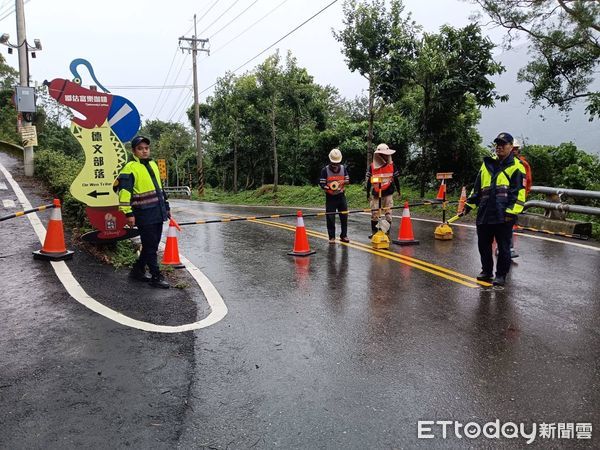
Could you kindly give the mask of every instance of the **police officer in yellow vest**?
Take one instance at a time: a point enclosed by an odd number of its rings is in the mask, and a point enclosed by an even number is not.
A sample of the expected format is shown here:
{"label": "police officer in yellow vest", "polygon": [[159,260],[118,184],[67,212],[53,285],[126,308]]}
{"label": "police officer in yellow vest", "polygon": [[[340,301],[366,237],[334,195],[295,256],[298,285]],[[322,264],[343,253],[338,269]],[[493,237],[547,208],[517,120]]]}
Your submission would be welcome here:
{"label": "police officer in yellow vest", "polygon": [[[133,159],[127,163],[117,178],[117,186],[120,204],[119,209],[125,213],[129,227],[137,226],[140,233],[142,248],[140,254],[130,273],[131,278],[141,281],[149,282],[151,286],[161,288],[169,288],[170,286],[164,279],[160,272],[158,263],[157,252],[162,232],[163,224],[170,216],[170,207],[160,181],[160,173],[157,165],[150,157],[150,140],[142,136],[136,136],[131,142]],[[149,268],[150,276],[146,272],[146,266]]]}
{"label": "police officer in yellow vest", "polygon": [[[501,132],[494,141],[496,157],[485,157],[470,195],[466,202],[465,214],[478,206],[476,223],[477,227],[478,247],[481,259],[482,270],[477,279],[484,281],[491,281],[495,285],[504,286],[511,265],[510,246],[513,225],[516,223],[517,215],[523,211],[525,200],[525,191],[523,175],[525,171],[521,163],[512,152],[514,139],[509,133]],[[496,276],[492,278],[494,265],[492,247],[495,238],[498,246],[498,256],[496,268]]]}

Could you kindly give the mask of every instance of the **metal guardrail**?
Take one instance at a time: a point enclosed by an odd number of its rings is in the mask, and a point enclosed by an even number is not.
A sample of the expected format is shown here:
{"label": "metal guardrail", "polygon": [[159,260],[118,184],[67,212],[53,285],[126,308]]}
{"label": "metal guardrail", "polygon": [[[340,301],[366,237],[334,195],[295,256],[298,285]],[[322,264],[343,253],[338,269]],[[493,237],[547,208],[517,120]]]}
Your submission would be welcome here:
{"label": "metal guardrail", "polygon": [[177,195],[181,195],[191,197],[191,190],[189,186],[166,186],[168,187],[163,187],[163,190],[168,194]]}
{"label": "metal guardrail", "polygon": [[546,195],[547,201],[532,200],[525,202],[524,209],[535,207],[544,208],[546,211],[546,216],[553,219],[564,220],[567,212],[572,212],[600,216],[600,208],[595,207],[569,204],[563,203],[563,197],[600,199],[600,191],[591,191],[540,186],[532,186],[531,193],[542,193]]}

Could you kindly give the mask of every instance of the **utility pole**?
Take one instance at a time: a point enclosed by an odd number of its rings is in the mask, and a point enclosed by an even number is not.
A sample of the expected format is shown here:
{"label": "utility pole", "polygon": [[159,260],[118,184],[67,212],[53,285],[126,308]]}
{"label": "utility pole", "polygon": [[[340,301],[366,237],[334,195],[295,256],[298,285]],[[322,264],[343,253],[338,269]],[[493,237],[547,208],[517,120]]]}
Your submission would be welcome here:
{"label": "utility pole", "polygon": [[[197,51],[206,51],[209,55],[209,49],[204,47],[210,40],[197,38],[196,19],[196,15],[194,15],[194,34],[191,38],[183,37],[183,36],[179,38],[179,45],[182,51],[187,50],[192,53],[193,67],[193,80],[194,102],[194,117],[196,137],[197,159],[198,193],[201,198],[204,194],[204,182],[203,159],[203,155],[200,130],[199,105],[199,99],[197,77]],[[192,47],[182,47],[182,42],[188,42]],[[200,49],[198,46],[200,43]]]}
{"label": "utility pole", "polygon": [[[0,43],[9,47],[8,51],[11,53],[16,48],[18,52],[19,74],[20,78],[19,87],[29,88],[29,51],[35,59],[35,51],[42,50],[41,42],[37,39],[34,40],[35,46],[33,47],[27,43],[26,34],[24,8],[24,4],[23,0],[15,0],[16,23],[17,29],[17,44],[15,45],[8,42],[9,36],[6,32],[0,36]],[[33,146],[24,146],[23,150],[24,160],[24,168],[25,176],[34,176],[34,155]],[[32,116],[35,111],[35,101],[26,109],[19,109],[20,114],[23,110],[21,127],[32,127]],[[34,98],[33,91],[30,97]],[[20,107],[17,102],[17,107]]]}

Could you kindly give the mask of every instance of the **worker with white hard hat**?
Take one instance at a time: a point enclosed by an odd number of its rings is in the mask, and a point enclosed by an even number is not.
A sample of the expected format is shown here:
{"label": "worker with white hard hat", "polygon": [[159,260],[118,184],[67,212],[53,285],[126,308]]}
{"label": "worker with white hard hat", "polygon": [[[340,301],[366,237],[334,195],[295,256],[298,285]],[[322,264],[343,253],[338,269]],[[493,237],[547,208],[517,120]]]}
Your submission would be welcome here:
{"label": "worker with white hard hat", "polygon": [[331,162],[322,169],[319,184],[326,194],[326,211],[327,213],[326,218],[329,241],[331,244],[335,243],[335,212],[339,212],[341,226],[340,241],[346,243],[350,242],[347,236],[348,212],[348,207],[345,192],[345,187],[350,182],[347,168],[341,164],[342,158],[342,154],[339,149],[335,148],[329,152],[329,161]]}

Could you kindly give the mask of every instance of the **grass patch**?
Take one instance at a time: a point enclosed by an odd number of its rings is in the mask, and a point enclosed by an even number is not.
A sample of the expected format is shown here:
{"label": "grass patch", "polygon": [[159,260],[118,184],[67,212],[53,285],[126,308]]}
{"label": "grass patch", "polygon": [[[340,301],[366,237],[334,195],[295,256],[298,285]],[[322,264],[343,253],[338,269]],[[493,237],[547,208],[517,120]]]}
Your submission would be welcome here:
{"label": "grass patch", "polygon": [[[205,195],[201,200],[210,202],[237,205],[276,206],[307,207],[325,208],[325,194],[319,186],[291,186],[279,185],[276,194],[272,190],[274,185],[264,185],[255,190],[243,191],[235,194],[217,189],[206,187]],[[365,186],[357,184],[348,185],[345,191],[349,209],[368,209],[369,205],[366,198]],[[411,215],[416,215],[421,217],[438,218],[441,222],[442,212],[442,205],[411,206]],[[401,206],[404,201],[415,202],[420,201],[419,190],[409,187],[402,187],[402,201],[395,197],[395,206]],[[456,212],[456,205],[449,205],[447,213],[448,218]],[[434,199],[438,191],[429,191],[425,193],[427,199]],[[459,192],[454,196],[450,195],[448,199],[458,201]],[[199,200],[197,193],[193,191],[192,199]]]}

